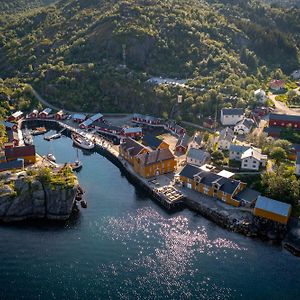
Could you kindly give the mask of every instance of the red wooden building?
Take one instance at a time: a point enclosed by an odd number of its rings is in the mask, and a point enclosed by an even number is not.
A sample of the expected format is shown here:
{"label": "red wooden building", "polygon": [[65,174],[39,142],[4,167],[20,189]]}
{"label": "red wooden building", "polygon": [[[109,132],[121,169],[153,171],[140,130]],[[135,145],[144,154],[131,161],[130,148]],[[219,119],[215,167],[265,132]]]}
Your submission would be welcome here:
{"label": "red wooden building", "polygon": [[300,129],[300,115],[293,115],[279,114],[275,114],[271,113],[269,117],[269,126],[272,127],[280,127],[284,128],[285,127],[289,127],[297,129]]}
{"label": "red wooden building", "polygon": [[64,118],[64,114],[63,110],[61,110],[55,113],[55,119],[58,120],[62,120]]}
{"label": "red wooden building", "polygon": [[21,111],[18,111],[14,112],[10,117],[9,115],[8,120],[9,122],[13,121],[17,121],[19,120],[23,117],[23,113]]}
{"label": "red wooden building", "polygon": [[142,129],[143,128],[137,127],[126,127],[122,129],[121,135],[124,136],[133,138],[137,138],[142,137],[143,134]]}
{"label": "red wooden building", "polygon": [[190,139],[188,135],[187,134],[183,134],[185,135],[180,136],[178,140],[175,148],[176,152],[183,154],[186,153],[187,149],[188,149],[189,139]]}
{"label": "red wooden building", "polygon": [[48,118],[52,110],[50,108],[46,108],[41,112],[39,113],[39,117],[42,118]]}
{"label": "red wooden building", "polygon": [[28,118],[32,119],[37,118],[39,114],[38,110],[33,110],[32,112],[28,114]]}
{"label": "red wooden building", "polygon": [[184,128],[177,124],[176,123],[175,121],[169,121],[165,123],[165,129],[166,129],[172,132],[172,133],[180,136],[185,134],[186,132],[185,128]]}
{"label": "red wooden building", "polygon": [[160,125],[161,123],[161,119],[151,116],[144,115],[140,114],[134,114],[132,120],[133,122],[138,123],[149,125]]}

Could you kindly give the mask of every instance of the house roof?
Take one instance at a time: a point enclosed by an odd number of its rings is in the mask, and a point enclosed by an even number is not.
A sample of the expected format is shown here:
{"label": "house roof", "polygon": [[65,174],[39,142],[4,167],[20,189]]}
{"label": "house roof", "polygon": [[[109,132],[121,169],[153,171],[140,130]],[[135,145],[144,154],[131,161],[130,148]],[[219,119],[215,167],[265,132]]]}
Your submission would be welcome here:
{"label": "house roof", "polygon": [[226,170],[223,170],[218,173],[216,174],[223,177],[230,178],[234,176],[236,174]]}
{"label": "house roof", "polygon": [[87,115],[81,114],[73,114],[72,117],[74,119],[85,120],[86,116]]}
{"label": "house roof", "polygon": [[243,115],[244,113],[244,109],[242,108],[223,108],[222,110],[222,114],[225,115]]}
{"label": "house roof", "polygon": [[89,118],[89,119],[86,120],[79,125],[82,125],[86,127],[90,126],[94,121],[93,120]]}
{"label": "house roof", "polygon": [[46,108],[40,113],[50,114],[52,110],[51,108]]}
{"label": "house roof", "polygon": [[224,128],[224,129],[220,131],[219,140],[226,140],[230,142],[234,139],[234,131],[228,127]]}
{"label": "house roof", "polygon": [[167,160],[174,159],[174,156],[171,151],[167,148],[168,149],[158,149],[154,151],[143,154],[138,155],[139,160],[140,158],[140,163],[145,166],[146,165],[148,165],[155,164],[155,163]]}
{"label": "house roof", "polygon": [[203,161],[207,159],[208,159],[209,155],[209,153],[204,151],[200,149],[192,148],[190,148],[187,154],[187,158],[195,159],[198,160]]}
{"label": "house roof", "polygon": [[6,148],[4,149],[6,158],[18,158],[26,156],[35,156],[36,152],[35,151],[35,146],[33,145],[29,145],[27,146],[23,146],[10,148]]}
{"label": "house roof", "polygon": [[203,171],[198,167],[188,164],[184,166],[184,167],[179,174],[179,175],[190,179],[194,179],[194,175],[198,174],[198,173]]}
{"label": "house roof", "polygon": [[201,145],[202,141],[202,136],[199,134],[195,134],[193,137],[193,138],[192,142],[197,143],[199,145]]}
{"label": "house roof", "polygon": [[229,151],[242,153],[243,152],[249,149],[251,147],[247,146],[234,144],[230,144],[229,149]]}
{"label": "house roof", "polygon": [[96,121],[92,123],[95,127],[97,127],[110,130],[112,131],[121,132],[122,128],[118,126],[110,125],[112,124],[107,124],[103,122]]}
{"label": "house roof", "polygon": [[258,90],[254,91],[254,95],[256,96],[261,95],[266,95],[266,93],[263,89],[259,88],[261,89],[256,89]]}
{"label": "house roof", "polygon": [[143,137],[143,145],[144,143],[147,147],[148,146],[153,149],[157,149],[163,141],[152,135],[148,134]]}
{"label": "house roof", "polygon": [[270,81],[269,86],[272,87],[284,87],[285,84],[283,80],[279,80],[273,79],[275,80]]}
{"label": "house roof", "polygon": [[259,161],[261,161],[263,159],[267,160],[267,155],[263,155],[261,152],[261,149],[252,147],[243,152],[242,156],[241,157],[242,160],[247,158],[252,157]]}
{"label": "house roof", "polygon": [[18,126],[16,125],[18,124],[7,121],[3,121],[5,122],[1,122],[6,128],[10,128],[10,129],[14,127],[14,126]]}
{"label": "house roof", "polygon": [[147,148],[133,139],[129,138],[126,138],[120,145],[120,146],[123,150],[124,151],[128,151],[131,156],[135,156],[139,154],[143,149],[147,149]]}
{"label": "house roof", "polygon": [[277,201],[267,197],[262,196],[258,196],[258,198],[254,207],[265,211],[271,212],[275,214],[283,216],[287,216],[289,215],[289,211],[292,205]]}
{"label": "house roof", "polygon": [[190,137],[186,134],[185,134],[181,136],[180,136],[176,144],[176,147],[181,146],[185,148],[189,147],[188,146],[189,141]]}
{"label": "house roof", "polygon": [[257,191],[249,188],[246,188],[241,191],[234,197],[235,199],[240,201],[242,200],[248,202],[252,202],[256,200],[260,194],[261,193]]}
{"label": "house roof", "polygon": [[126,127],[124,128],[123,129],[124,133],[140,133],[142,132],[142,128],[138,127]]}
{"label": "house roof", "polygon": [[243,125],[249,129],[250,129],[254,126],[254,122],[253,120],[248,118],[244,118],[244,119],[238,122],[235,126],[242,125]]}
{"label": "house roof", "polygon": [[64,114],[63,110],[59,110],[61,111],[56,112],[56,115],[63,115]]}
{"label": "house roof", "polygon": [[103,117],[104,116],[100,113],[98,113],[94,115],[89,118],[90,119],[93,121],[96,121]]}
{"label": "house roof", "polygon": [[273,120],[274,121],[278,120],[285,121],[289,121],[300,122],[300,115],[293,115],[281,114],[277,114],[271,113],[269,116],[269,120]]}
{"label": "house roof", "polygon": [[300,152],[297,152],[296,164],[299,165],[300,165]]}
{"label": "house roof", "polygon": [[18,160],[7,161],[9,162],[4,162],[0,163],[0,171],[2,171],[14,169],[19,169],[24,167],[24,160],[22,159],[16,159]]}
{"label": "house roof", "polygon": [[17,111],[13,113],[12,116],[12,117],[17,118],[23,115],[24,114],[20,111]]}

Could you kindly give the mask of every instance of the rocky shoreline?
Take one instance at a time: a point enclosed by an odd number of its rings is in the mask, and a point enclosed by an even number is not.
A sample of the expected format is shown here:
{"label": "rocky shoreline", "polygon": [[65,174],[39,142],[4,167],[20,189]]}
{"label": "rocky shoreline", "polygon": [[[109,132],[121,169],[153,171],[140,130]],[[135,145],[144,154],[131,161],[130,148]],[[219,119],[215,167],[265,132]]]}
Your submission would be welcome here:
{"label": "rocky shoreline", "polygon": [[45,184],[42,180],[28,176],[26,172],[22,172],[14,174],[9,172],[1,176],[5,177],[1,180],[0,197],[0,221],[7,222],[11,222],[22,221],[30,219],[40,219],[64,221],[68,219],[76,205],[75,199],[79,187],[77,179],[72,187],[58,184],[56,185],[51,185]]}

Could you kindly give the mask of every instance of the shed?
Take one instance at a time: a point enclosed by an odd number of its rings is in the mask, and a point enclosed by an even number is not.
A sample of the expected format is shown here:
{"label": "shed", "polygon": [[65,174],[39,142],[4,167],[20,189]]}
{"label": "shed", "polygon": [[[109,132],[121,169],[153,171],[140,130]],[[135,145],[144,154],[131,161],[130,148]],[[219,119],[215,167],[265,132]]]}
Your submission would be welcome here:
{"label": "shed", "polygon": [[283,224],[287,224],[289,218],[291,213],[291,209],[292,209],[290,204],[285,203],[262,196],[258,196],[254,209],[254,215],[257,216],[272,220],[273,221],[278,222]]}

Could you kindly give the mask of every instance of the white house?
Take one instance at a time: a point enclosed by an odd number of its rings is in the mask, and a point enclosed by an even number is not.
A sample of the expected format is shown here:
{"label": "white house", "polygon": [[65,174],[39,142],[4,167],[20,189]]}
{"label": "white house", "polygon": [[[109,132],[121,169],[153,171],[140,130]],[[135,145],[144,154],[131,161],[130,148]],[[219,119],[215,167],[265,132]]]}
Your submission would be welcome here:
{"label": "white house", "polygon": [[227,127],[221,131],[219,136],[218,143],[218,148],[221,150],[228,150],[230,146],[230,145],[235,139],[234,131],[228,127]]}
{"label": "white house", "polygon": [[296,70],[294,71],[293,71],[292,75],[291,73],[292,78],[296,80],[300,79],[300,70]]}
{"label": "white house", "polygon": [[300,175],[300,152],[297,152],[296,165],[296,175]]}
{"label": "white house", "polygon": [[241,121],[244,117],[244,109],[240,108],[233,108],[229,109],[225,108],[221,110],[221,115],[220,120],[222,124],[223,125],[232,126],[236,124],[237,122]]}
{"label": "white house", "polygon": [[263,89],[259,89],[255,91],[254,92],[254,96],[257,101],[263,104],[266,102],[266,93]]}
{"label": "white house", "polygon": [[229,159],[231,160],[235,160],[240,161],[243,153],[251,147],[249,146],[239,145],[235,144],[231,144],[229,148]]}
{"label": "white house", "polygon": [[251,130],[254,125],[255,124],[253,120],[249,118],[244,118],[244,119],[238,122],[234,127],[234,132],[240,135],[248,134]]}
{"label": "white house", "polygon": [[187,156],[187,163],[190,164],[198,166],[202,166],[203,165],[208,161],[210,157],[209,153],[204,151],[200,149],[192,148],[191,147],[188,151]]}
{"label": "white house", "polygon": [[251,147],[242,154],[241,159],[241,169],[254,170],[259,170],[260,165],[261,166],[265,166],[267,161],[267,155],[264,155],[262,154],[260,149]]}
{"label": "white house", "polygon": [[197,149],[201,148],[202,144],[202,138],[200,134],[199,133],[195,133],[195,134],[192,139],[192,140],[189,145],[190,148],[197,148]]}

